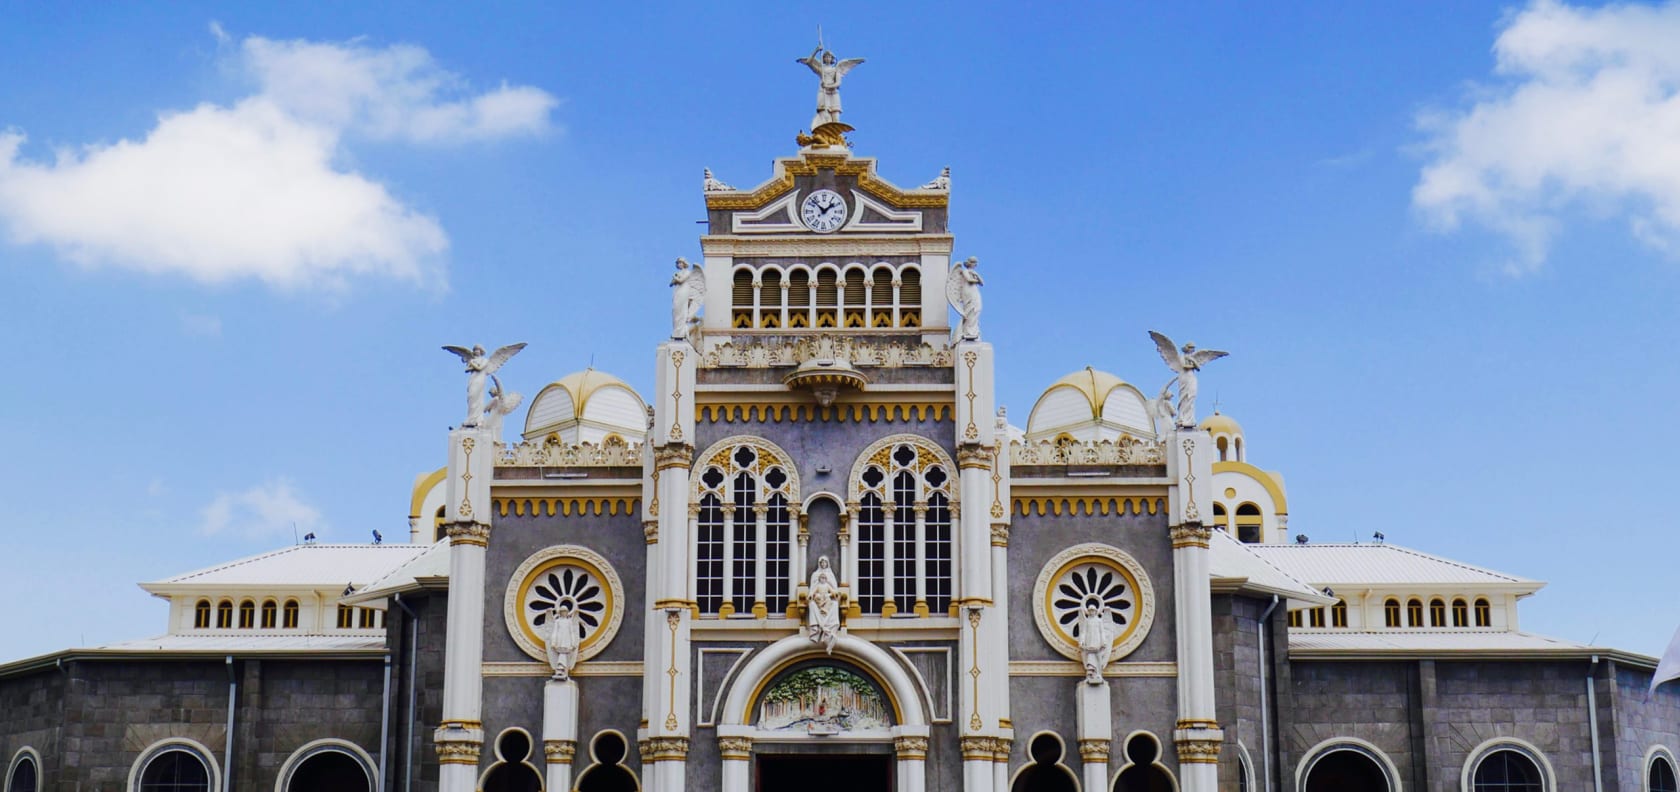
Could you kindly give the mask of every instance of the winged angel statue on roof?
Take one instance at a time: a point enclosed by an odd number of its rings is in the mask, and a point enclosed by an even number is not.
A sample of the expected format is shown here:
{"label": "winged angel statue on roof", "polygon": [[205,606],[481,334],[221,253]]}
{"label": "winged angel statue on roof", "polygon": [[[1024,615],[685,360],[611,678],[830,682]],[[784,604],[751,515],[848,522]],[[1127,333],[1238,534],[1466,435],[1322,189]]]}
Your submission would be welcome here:
{"label": "winged angel statue on roof", "polygon": [[1197,424],[1195,416],[1195,401],[1197,393],[1197,373],[1202,366],[1214,360],[1227,356],[1228,352],[1208,349],[1197,350],[1193,343],[1186,342],[1181,350],[1174,346],[1174,342],[1159,332],[1151,330],[1149,334],[1154,341],[1166,365],[1175,373],[1175,377],[1163,389],[1160,402],[1166,406],[1168,390],[1175,382],[1178,388],[1177,407],[1170,411],[1176,415],[1176,426],[1183,428],[1194,428]]}
{"label": "winged angel statue on roof", "polygon": [[[465,428],[479,427],[485,419],[487,408],[485,394],[487,380],[509,359],[526,346],[523,342],[500,347],[493,353],[488,354],[482,346],[476,345],[470,349],[459,346],[443,346],[444,350],[459,356],[466,365],[465,371],[468,376],[468,415],[460,427]],[[500,388],[498,383],[498,400],[500,400]]]}
{"label": "winged angel statue on roof", "polygon": [[795,61],[807,65],[819,78],[819,89],[816,112],[811,125],[813,130],[826,124],[839,122],[842,110],[839,89],[843,77],[852,69],[864,62],[864,58],[851,58],[837,61],[835,54],[820,42],[809,56]]}
{"label": "winged angel statue on roof", "polygon": [[675,262],[676,272],[670,283],[674,287],[672,313],[673,326],[671,338],[677,340],[688,339],[693,343],[692,335],[700,323],[698,316],[703,305],[706,294],[706,283],[704,271],[701,266],[693,264],[679,256]]}
{"label": "winged angel statue on roof", "polygon": [[982,303],[980,288],[983,282],[977,269],[978,259],[972,256],[951,266],[946,282],[946,295],[950,304],[960,316],[960,323],[953,331],[954,340],[976,340],[980,338],[979,319]]}

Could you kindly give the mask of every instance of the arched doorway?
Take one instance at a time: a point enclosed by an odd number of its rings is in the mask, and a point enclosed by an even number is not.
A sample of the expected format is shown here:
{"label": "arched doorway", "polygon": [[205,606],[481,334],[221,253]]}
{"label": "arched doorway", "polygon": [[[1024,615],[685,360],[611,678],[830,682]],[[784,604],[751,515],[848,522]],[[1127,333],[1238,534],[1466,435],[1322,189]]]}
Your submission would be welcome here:
{"label": "arched doorway", "polygon": [[291,775],[286,787],[288,792],[372,792],[372,782],[360,761],[348,752],[329,748],[312,753],[297,764]]}
{"label": "arched doorway", "polygon": [[1321,754],[1308,770],[1303,792],[1389,792],[1390,788],[1386,773],[1377,761],[1362,751],[1351,748],[1336,748]]}

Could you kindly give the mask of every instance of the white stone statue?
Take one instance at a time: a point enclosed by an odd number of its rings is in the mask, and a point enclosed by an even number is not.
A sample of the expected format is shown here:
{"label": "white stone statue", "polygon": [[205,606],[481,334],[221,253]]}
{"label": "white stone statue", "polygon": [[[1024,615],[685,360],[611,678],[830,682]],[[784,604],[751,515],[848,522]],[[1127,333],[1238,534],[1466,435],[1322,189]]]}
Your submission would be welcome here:
{"label": "white stone statue", "polygon": [[520,393],[504,391],[497,377],[491,375],[490,401],[487,406],[482,424],[496,440],[501,438],[504,419],[519,407],[523,398]]}
{"label": "white stone statue", "polygon": [[1085,683],[1095,685],[1103,683],[1103,671],[1110,662],[1115,634],[1109,607],[1088,602],[1080,617],[1080,630],[1079,645],[1086,675]]}
{"label": "white stone statue", "polygon": [[1176,384],[1178,389],[1177,404],[1174,410],[1177,426],[1181,428],[1193,428],[1197,426],[1195,414],[1195,401],[1197,393],[1197,373],[1202,366],[1213,360],[1227,356],[1229,352],[1214,350],[1197,350],[1193,343],[1185,343],[1180,351],[1169,338],[1156,331],[1148,331],[1163,359],[1176,376],[1167,385]]}
{"label": "white stone statue", "polygon": [[840,588],[827,557],[823,556],[818,559],[817,568],[813,573],[810,581],[807,600],[808,636],[812,642],[823,644],[827,652],[831,654],[839,633]]}
{"label": "white stone statue", "polygon": [[466,420],[461,424],[462,428],[478,427],[484,419],[486,411],[485,390],[486,380],[493,374],[509,359],[525,347],[526,343],[517,343],[498,348],[494,353],[488,355],[482,346],[476,345],[470,349],[458,346],[444,346],[443,349],[459,356],[466,365],[465,371],[468,376],[468,407]]}
{"label": "white stone statue", "polygon": [[690,264],[684,257],[678,257],[675,262],[676,272],[670,284],[674,287],[672,312],[673,326],[671,339],[689,339],[700,323],[698,315],[703,305],[706,293],[705,270],[699,265]]}
{"label": "white stone statue", "polygon": [[864,62],[863,58],[854,58],[837,61],[835,54],[820,43],[810,55],[795,61],[806,65],[819,76],[819,88],[816,112],[811,124],[813,130],[825,124],[839,122],[842,109],[838,91],[843,77],[854,67]]}
{"label": "white stone statue", "polygon": [[566,681],[578,661],[580,634],[575,613],[570,605],[563,603],[547,611],[545,630],[543,636],[547,659],[553,671],[552,679]]}
{"label": "white stone statue", "polygon": [[961,317],[959,325],[953,329],[953,340],[976,340],[980,338],[979,321],[982,304],[980,290],[983,281],[976,269],[978,262],[977,258],[972,256],[965,260],[953,264],[948,275],[946,286],[946,295],[950,304]]}

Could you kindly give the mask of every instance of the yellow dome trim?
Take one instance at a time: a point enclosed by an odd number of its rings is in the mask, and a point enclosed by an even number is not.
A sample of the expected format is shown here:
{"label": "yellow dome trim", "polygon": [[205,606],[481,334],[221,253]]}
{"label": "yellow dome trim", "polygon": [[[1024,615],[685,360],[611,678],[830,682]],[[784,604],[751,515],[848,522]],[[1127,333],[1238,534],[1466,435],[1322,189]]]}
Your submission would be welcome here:
{"label": "yellow dome trim", "polygon": [[420,513],[427,495],[447,474],[447,467],[442,467],[429,474],[420,474],[416,478],[411,498],[410,518],[416,518],[422,516]]}
{"label": "yellow dome trim", "polygon": [[1071,373],[1059,379],[1042,393],[1029,414],[1028,427],[1033,427],[1032,416],[1036,414],[1038,407],[1046,397],[1057,390],[1065,388],[1073,389],[1084,396],[1090,408],[1092,420],[1100,420],[1105,402],[1110,394],[1117,389],[1131,388],[1130,384],[1115,375],[1086,366],[1083,370]]}
{"label": "yellow dome trim", "polygon": [[[587,404],[592,395],[605,388],[614,386],[623,388],[645,404],[645,400],[627,383],[621,379],[608,373],[591,368],[571,373],[545,386],[529,404],[537,405],[550,390],[563,390],[571,399],[573,404],[572,420],[580,419],[583,415]],[[549,428],[552,424],[534,428],[529,422],[531,413],[527,410],[527,423],[523,433],[529,435],[542,429]]]}
{"label": "yellow dome trim", "polygon": [[1288,513],[1286,498],[1282,487],[1274,475],[1249,463],[1236,461],[1219,461],[1212,464],[1213,473],[1232,472],[1246,475],[1260,484],[1271,495],[1276,513],[1281,515]]}
{"label": "yellow dome trim", "polygon": [[1221,414],[1216,412],[1202,421],[1199,428],[1211,434],[1225,433],[1235,436],[1241,436],[1243,431],[1239,423],[1229,416]]}

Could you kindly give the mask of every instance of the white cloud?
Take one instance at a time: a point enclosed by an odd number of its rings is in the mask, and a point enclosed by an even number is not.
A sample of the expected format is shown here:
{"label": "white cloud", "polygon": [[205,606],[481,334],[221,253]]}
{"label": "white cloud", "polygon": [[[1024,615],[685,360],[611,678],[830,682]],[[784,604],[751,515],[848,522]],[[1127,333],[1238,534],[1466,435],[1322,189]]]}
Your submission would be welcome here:
{"label": "white cloud", "polygon": [[[375,179],[343,166],[349,145],[396,140],[430,145],[473,142],[546,132],[556,99],[538,88],[505,85],[485,93],[471,94],[462,78],[439,67],[424,49],[405,45],[377,48],[360,43],[277,42],[252,36],[233,55],[258,88],[255,94],[228,105],[205,103],[189,110],[162,113],[145,138],[60,150],[50,162],[23,157],[24,134],[0,130],[0,222],[14,242],[47,244],[75,262],[181,275],[203,282],[255,279],[280,288],[337,290],[356,277],[379,277],[429,286],[440,285],[448,238],[438,220],[407,205]],[[212,25],[212,34],[225,41],[226,33]]]}
{"label": "white cloud", "polygon": [[277,537],[291,537],[294,530],[300,535],[322,531],[326,526],[319,511],[302,500],[288,480],[281,478],[235,493],[221,492],[202,511],[201,532],[207,536],[231,532],[249,539],[265,539]]}
{"label": "white cloud", "polygon": [[1507,269],[1517,274],[1540,267],[1567,211],[1585,209],[1625,217],[1633,236],[1660,250],[1674,250],[1680,232],[1680,2],[1659,6],[1615,5],[1589,10],[1540,0],[1510,17],[1495,43],[1497,86],[1479,86],[1469,107],[1455,112],[1431,112],[1419,119],[1432,157],[1413,190],[1413,202],[1438,229],[1452,230],[1468,219],[1508,236],[1519,254]]}

